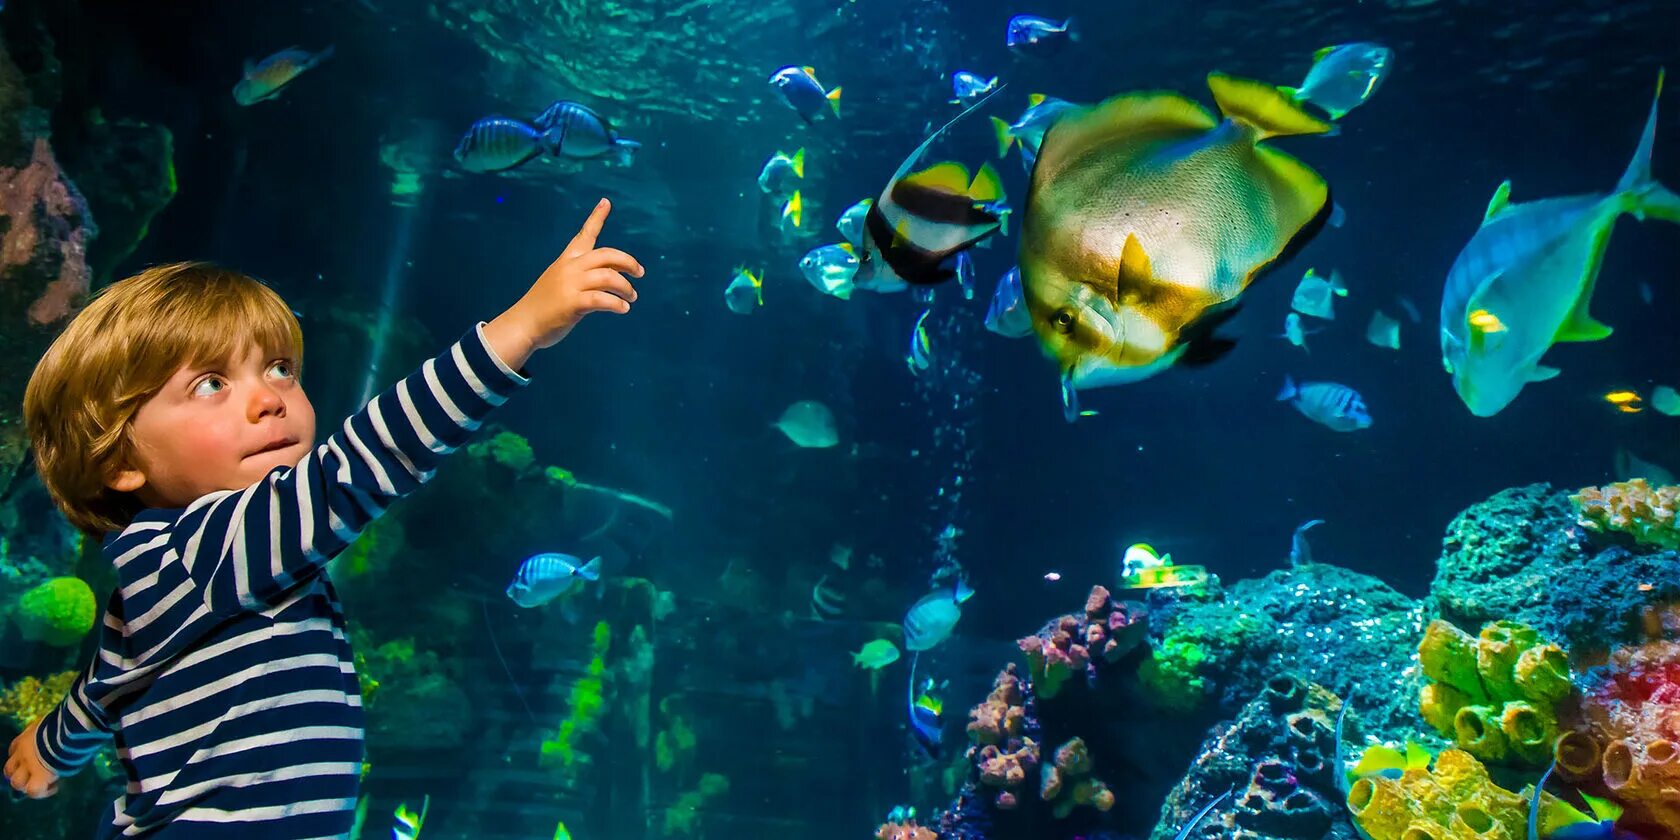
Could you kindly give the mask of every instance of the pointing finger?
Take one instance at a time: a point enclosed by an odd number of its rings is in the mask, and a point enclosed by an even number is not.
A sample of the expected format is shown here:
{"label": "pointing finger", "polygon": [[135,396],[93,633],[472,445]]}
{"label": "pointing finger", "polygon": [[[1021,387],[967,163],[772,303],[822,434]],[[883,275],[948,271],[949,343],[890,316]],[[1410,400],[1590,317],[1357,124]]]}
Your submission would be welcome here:
{"label": "pointing finger", "polygon": [[610,202],[604,198],[598,203],[565,250],[562,256],[575,257],[593,249],[611,208]]}

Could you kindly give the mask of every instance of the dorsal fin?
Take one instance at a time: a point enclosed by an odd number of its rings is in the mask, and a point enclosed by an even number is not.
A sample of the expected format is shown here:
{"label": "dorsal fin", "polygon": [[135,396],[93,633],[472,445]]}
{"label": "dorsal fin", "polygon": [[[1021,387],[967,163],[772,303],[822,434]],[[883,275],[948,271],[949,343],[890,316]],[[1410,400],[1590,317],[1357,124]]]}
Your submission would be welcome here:
{"label": "dorsal fin", "polygon": [[1039,93],[1034,93],[1029,95],[1028,100],[1028,104],[1029,108],[1036,107],[1044,102],[1047,98],[1045,94]]}
{"label": "dorsal fin", "polygon": [[966,194],[971,183],[969,172],[961,163],[948,161],[935,164],[921,171],[905,177],[902,183],[926,189],[958,195]]}
{"label": "dorsal fin", "polygon": [[1585,793],[1580,794],[1596,819],[1602,822],[1614,822],[1622,816],[1623,808],[1619,804]]}
{"label": "dorsal fin", "polygon": [[1271,85],[1251,80],[1238,78],[1215,72],[1208,75],[1207,83],[1222,113],[1228,118],[1253,127],[1259,132],[1259,139],[1280,136],[1333,133],[1334,126],[1308,113],[1298,104]]}
{"label": "dorsal fin", "polygon": [[1512,182],[1508,179],[1500,184],[1491,198],[1484,215],[1484,224],[1490,221],[1508,206]]}
{"label": "dorsal fin", "polygon": [[1149,282],[1153,278],[1151,261],[1134,233],[1128,233],[1122,251],[1119,272],[1119,286],[1123,288]]}
{"label": "dorsal fin", "polygon": [[985,162],[975,175],[973,180],[967,189],[968,196],[976,202],[990,203],[999,201],[1005,196],[999,175],[989,162]]}
{"label": "dorsal fin", "polygon": [[1326,46],[1314,52],[1313,59],[1315,64],[1324,59],[1338,48],[1334,46]]}

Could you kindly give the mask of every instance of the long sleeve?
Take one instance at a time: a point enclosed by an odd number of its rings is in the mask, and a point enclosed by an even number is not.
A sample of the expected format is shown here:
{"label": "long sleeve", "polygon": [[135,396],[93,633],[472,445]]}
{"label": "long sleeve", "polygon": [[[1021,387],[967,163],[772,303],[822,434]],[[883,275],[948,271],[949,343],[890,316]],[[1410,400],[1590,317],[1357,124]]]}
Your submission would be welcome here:
{"label": "long sleeve", "polygon": [[75,679],[67,696],[42,718],[36,736],[37,750],[44,765],[61,776],[68,775],[83,767],[111,736],[114,727],[105,714],[87,695],[87,676],[84,672]]}

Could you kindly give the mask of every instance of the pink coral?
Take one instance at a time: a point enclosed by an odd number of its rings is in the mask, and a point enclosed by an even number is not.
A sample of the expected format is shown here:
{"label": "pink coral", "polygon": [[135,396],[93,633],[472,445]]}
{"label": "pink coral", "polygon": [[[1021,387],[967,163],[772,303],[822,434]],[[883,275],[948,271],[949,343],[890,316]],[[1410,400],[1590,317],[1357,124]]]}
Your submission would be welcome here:
{"label": "pink coral", "polygon": [[1083,617],[1076,615],[1062,616],[1038,634],[1020,639],[1017,645],[1027,657],[1036,695],[1046,699],[1056,696],[1073,675],[1094,676],[1098,663],[1114,663],[1138,646],[1146,634],[1147,626],[1141,606],[1115,601],[1106,587],[1094,586],[1088,596]]}
{"label": "pink coral", "polygon": [[1088,747],[1082,739],[1076,737],[1058,748],[1054,754],[1054,763],[1044,767],[1041,774],[1040,799],[1052,804],[1055,816],[1059,819],[1067,816],[1078,807],[1087,805],[1105,812],[1114,806],[1114,795],[1105,783],[1091,775],[1094,768]]}
{"label": "pink coral", "polygon": [[976,745],[993,744],[1004,744],[1019,735],[1024,724],[1024,697],[1019,676],[1014,665],[1010,664],[995,680],[993,690],[984,701],[970,710],[967,731],[971,739]]}
{"label": "pink coral", "polygon": [[1658,641],[1616,650],[1604,668],[1595,670],[1590,683],[1584,687],[1579,710],[1579,725],[1557,743],[1559,771],[1598,783],[1626,809],[1621,825],[1655,836],[1680,837],[1680,642]]}
{"label": "pink coral", "polygon": [[920,826],[913,819],[905,822],[886,822],[877,829],[876,840],[938,840],[937,833],[925,827]]}
{"label": "pink coral", "polygon": [[57,253],[47,255],[56,265],[56,276],[28,309],[28,317],[34,325],[49,325],[67,317],[77,300],[88,291],[91,274],[87,261],[87,246],[96,231],[87,213],[86,203],[57,164],[46,138],[36,138],[29,165],[19,168],[0,168],[0,215],[12,220],[0,242],[0,273],[41,259],[40,248],[56,249]]}
{"label": "pink coral", "polygon": [[1021,736],[1025,725],[1025,693],[1015,665],[1011,663],[995,680],[993,690],[986,700],[971,710],[968,731],[973,742],[967,755],[983,787],[1000,790],[993,801],[999,809],[1009,810],[1018,806],[1021,792],[1039,765],[1039,747],[1032,739]]}

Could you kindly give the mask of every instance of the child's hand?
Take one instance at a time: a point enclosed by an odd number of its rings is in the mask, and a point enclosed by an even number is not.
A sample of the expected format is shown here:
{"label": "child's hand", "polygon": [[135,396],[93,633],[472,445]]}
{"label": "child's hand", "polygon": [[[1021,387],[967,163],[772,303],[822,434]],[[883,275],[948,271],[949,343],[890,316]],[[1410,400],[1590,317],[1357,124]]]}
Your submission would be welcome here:
{"label": "child's hand", "polygon": [[645,273],[640,263],[629,254],[614,248],[596,248],[596,242],[612,205],[602,198],[566,249],[543,273],[521,299],[485,327],[485,337],[501,359],[511,367],[520,368],[533,351],[551,346],[565,337],[585,315],[599,310],[625,314],[638,295],[625,274],[639,278]]}
{"label": "child's hand", "polygon": [[57,793],[59,777],[41,762],[36,745],[36,733],[39,726],[39,720],[28,725],[10,744],[7,761],[4,766],[4,773],[12,788],[33,799],[43,799]]}

